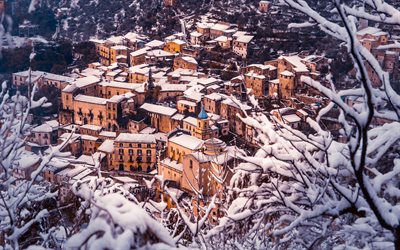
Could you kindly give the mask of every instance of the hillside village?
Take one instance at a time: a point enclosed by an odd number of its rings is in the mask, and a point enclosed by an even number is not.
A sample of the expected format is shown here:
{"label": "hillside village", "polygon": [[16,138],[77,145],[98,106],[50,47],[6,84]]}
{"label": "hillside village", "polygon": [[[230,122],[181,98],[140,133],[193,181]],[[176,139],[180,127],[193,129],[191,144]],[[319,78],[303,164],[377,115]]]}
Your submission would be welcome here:
{"label": "hillside village", "polygon": [[[329,103],[329,99],[302,82],[302,76],[308,76],[329,86],[329,70],[332,59],[322,54],[313,54],[305,50],[290,54],[282,52],[275,59],[251,64],[246,63],[254,44],[254,34],[226,22],[205,20],[198,22],[190,31],[183,27],[182,32],[171,34],[159,40],[140,33],[132,32],[102,39],[89,40],[94,44],[99,60],[91,63],[83,70],[73,70],[69,75],[60,75],[39,71],[25,71],[12,73],[12,84],[19,88],[36,81],[38,87],[53,86],[60,90],[60,107],[57,115],[45,118],[33,128],[24,149],[34,154],[45,151],[51,146],[70,140],[65,150],[72,152],[73,160],[62,168],[50,169],[42,174],[43,179],[59,189],[59,201],[64,204],[75,198],[69,188],[74,182],[97,174],[96,167],[100,166],[102,175],[111,177],[117,182],[125,185],[142,199],[150,196],[156,200],[164,200],[171,208],[175,204],[164,190],[167,186],[170,192],[191,197],[201,194],[204,203],[210,202],[210,198],[217,194],[219,204],[224,203],[224,190],[233,175],[231,168],[241,161],[239,155],[254,152],[259,148],[257,131],[242,120],[248,115],[262,113],[306,134],[312,134],[314,130],[305,123],[308,117],[314,118]],[[398,43],[389,33],[378,28],[366,26],[357,33],[357,38],[376,58],[393,79],[399,79],[399,50],[389,45]],[[334,110],[320,120],[323,126],[327,127],[339,142],[348,140],[340,134],[339,112]],[[214,64],[204,54],[222,58],[227,54],[235,55],[221,67],[233,72],[229,80],[213,72]],[[14,172],[17,177],[28,178],[35,167]],[[366,65],[374,85],[379,85],[380,81],[372,67]],[[259,12],[271,11],[269,1],[259,1]],[[217,205],[213,211],[210,221],[215,224],[221,215]],[[175,0],[165,0],[164,5],[169,6],[177,4]],[[363,100],[349,99],[345,102],[355,105]],[[374,124],[384,124],[386,119],[374,120]],[[153,177],[157,180],[149,185]]]}

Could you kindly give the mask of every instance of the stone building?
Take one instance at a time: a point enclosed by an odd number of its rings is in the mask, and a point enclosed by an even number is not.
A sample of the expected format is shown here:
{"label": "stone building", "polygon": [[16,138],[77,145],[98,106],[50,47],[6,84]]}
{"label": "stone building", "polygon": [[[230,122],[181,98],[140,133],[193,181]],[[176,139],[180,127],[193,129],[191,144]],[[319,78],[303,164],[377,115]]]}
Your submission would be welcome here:
{"label": "stone building", "polygon": [[188,56],[182,56],[174,59],[174,63],[173,68],[174,70],[181,69],[186,69],[190,70],[197,71],[198,65],[197,61],[193,58]]}
{"label": "stone building", "polygon": [[156,139],[154,135],[144,134],[139,134],[121,133],[114,141],[114,148],[110,167],[109,165],[109,170],[127,171],[142,171],[149,172],[155,168],[156,158]]}
{"label": "stone building", "polygon": [[179,39],[174,39],[174,40],[166,42],[164,49],[166,51],[172,53],[181,53],[184,47],[186,47],[186,42]]}
{"label": "stone building", "polygon": [[166,107],[164,106],[147,103],[145,103],[139,108],[143,110],[150,116],[151,126],[155,128],[159,131],[162,132],[167,133],[173,130],[174,129],[171,117],[178,111],[174,108]]}
{"label": "stone building", "polygon": [[258,9],[262,12],[268,12],[269,8],[271,3],[268,1],[260,1],[259,3],[259,7]]}
{"label": "stone building", "polygon": [[249,45],[250,43],[253,38],[253,36],[245,35],[239,37],[233,41],[233,52],[242,57],[242,58],[246,58],[249,50]]}

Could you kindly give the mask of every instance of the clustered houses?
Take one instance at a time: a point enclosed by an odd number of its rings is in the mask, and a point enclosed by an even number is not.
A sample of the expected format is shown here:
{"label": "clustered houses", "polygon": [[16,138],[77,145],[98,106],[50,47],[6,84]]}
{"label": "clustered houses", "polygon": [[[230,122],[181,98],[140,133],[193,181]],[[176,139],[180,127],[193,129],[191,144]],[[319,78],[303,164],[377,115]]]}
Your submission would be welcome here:
{"label": "clustered houses", "polygon": [[[383,70],[389,73],[392,81],[396,82],[400,81],[400,61],[399,57],[400,53],[400,49],[395,47],[390,46],[399,42],[399,41],[390,38],[389,33],[385,32],[378,28],[372,27],[367,27],[357,32],[357,38],[365,48],[367,48],[378,61]],[[365,64],[367,69],[371,80],[374,86],[380,86],[381,82],[378,73],[374,71],[371,65]]]}
{"label": "clustered houses", "polygon": [[[50,169],[44,173],[44,179],[60,186],[61,202],[66,201],[70,195],[68,189],[74,181],[95,174],[93,168],[98,162],[104,174],[111,176],[120,182],[143,185],[143,179],[161,175],[160,183],[154,184],[159,194],[163,192],[162,184],[168,186],[171,192],[182,191],[193,197],[201,194],[202,200],[192,201],[206,203],[216,193],[219,203],[224,201],[223,192],[232,175],[231,168],[235,163],[239,145],[251,150],[257,147],[257,132],[240,118],[256,112],[263,112],[296,129],[307,131],[306,119],[315,115],[318,110],[326,105],[327,99],[307,88],[300,79],[304,75],[317,80],[322,79],[330,61],[325,57],[304,52],[297,54],[283,54],[274,60],[242,67],[230,81],[222,81],[218,75],[205,74],[199,56],[200,50],[207,50],[219,46],[246,59],[253,36],[237,29],[235,25],[221,22],[200,22],[188,36],[184,33],[177,33],[160,40],[151,40],[144,36],[131,32],[123,36],[114,36],[104,40],[93,39],[100,61],[91,63],[81,72],[75,71],[73,77],[62,76],[38,71],[13,73],[13,83],[18,87],[34,80],[40,86],[53,85],[61,90],[61,103],[57,121],[51,120],[33,128],[31,136],[27,140],[26,150],[35,152],[68,140],[67,150],[77,159],[60,169]],[[358,37],[386,68],[395,72],[399,52],[385,47],[392,42],[385,33],[372,28],[360,31]],[[174,205],[169,196],[164,193],[156,197],[165,200],[170,207]],[[269,5],[268,1],[260,1],[259,11],[268,11]],[[260,102],[257,108],[249,103],[253,97]],[[219,216],[218,203],[213,214],[214,219]],[[174,5],[177,1],[164,1],[168,5]],[[15,173],[25,177],[30,173]]]}
{"label": "clustered houses", "polygon": [[19,87],[19,86],[28,84],[30,82],[37,82],[37,84],[39,88],[45,86],[53,86],[59,89],[62,89],[66,87],[71,82],[75,80],[75,78],[45,72],[39,71],[32,71],[30,75],[28,70],[12,74],[13,85]]}
{"label": "clustered houses", "polygon": [[190,41],[193,46],[204,46],[205,49],[209,50],[213,48],[217,45],[225,49],[230,49],[236,54],[245,59],[248,55],[251,41],[253,40],[254,36],[250,35],[243,31],[239,31],[234,25],[228,23],[220,22],[201,22],[197,24],[196,30],[190,33]]}

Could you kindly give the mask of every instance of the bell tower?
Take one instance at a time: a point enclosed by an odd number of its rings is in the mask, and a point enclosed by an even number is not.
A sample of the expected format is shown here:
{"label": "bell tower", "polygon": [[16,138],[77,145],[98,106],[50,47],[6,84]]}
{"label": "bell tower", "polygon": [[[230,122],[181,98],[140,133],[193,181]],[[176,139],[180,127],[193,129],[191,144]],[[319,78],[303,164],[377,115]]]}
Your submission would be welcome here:
{"label": "bell tower", "polygon": [[212,132],[210,127],[208,114],[205,111],[203,103],[201,105],[201,110],[197,118],[197,126],[195,130],[195,137],[196,137],[203,140],[210,139],[212,136]]}

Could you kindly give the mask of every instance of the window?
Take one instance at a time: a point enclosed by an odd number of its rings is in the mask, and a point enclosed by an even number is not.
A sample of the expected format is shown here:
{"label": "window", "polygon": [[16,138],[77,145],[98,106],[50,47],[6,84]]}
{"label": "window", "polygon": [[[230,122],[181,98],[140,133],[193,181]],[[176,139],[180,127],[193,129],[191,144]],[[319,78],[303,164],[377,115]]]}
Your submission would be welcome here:
{"label": "window", "polygon": [[142,154],[142,150],[138,149],[140,150],[137,150],[138,157],[139,156],[143,155]]}
{"label": "window", "polygon": [[123,155],[124,154],[124,150],[123,149],[119,149],[119,155]]}
{"label": "window", "polygon": [[147,144],[147,148],[151,148],[151,144]]}
{"label": "window", "polygon": [[192,168],[193,168],[193,161],[191,159],[189,162],[189,167]]}
{"label": "window", "polygon": [[151,150],[146,150],[146,154],[147,156],[151,156]]}
{"label": "window", "polygon": [[128,153],[130,154],[128,155],[133,155],[133,149],[129,149]]}
{"label": "window", "polygon": [[[143,146],[140,144],[138,144],[138,148],[141,148]],[[140,149],[140,151],[141,151],[141,150]]]}
{"label": "window", "polygon": [[120,143],[120,147],[123,147],[123,143]]}

